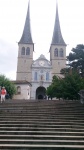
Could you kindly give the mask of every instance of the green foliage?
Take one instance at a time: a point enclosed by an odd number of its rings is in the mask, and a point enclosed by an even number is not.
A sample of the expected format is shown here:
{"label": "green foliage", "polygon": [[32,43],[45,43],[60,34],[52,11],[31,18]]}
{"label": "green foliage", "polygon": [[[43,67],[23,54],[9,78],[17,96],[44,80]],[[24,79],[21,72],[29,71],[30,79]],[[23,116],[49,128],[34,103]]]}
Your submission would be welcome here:
{"label": "green foliage", "polygon": [[12,84],[10,80],[3,75],[0,75],[0,86],[3,87],[3,85],[6,89],[8,95],[9,93],[9,95],[11,99],[16,92],[16,89],[14,84],[13,83]]}
{"label": "green foliage", "polygon": [[60,73],[64,75],[69,74],[70,70],[70,68],[64,68],[62,69],[61,69]]}
{"label": "green foliage", "polygon": [[52,83],[47,89],[47,95],[57,98],[61,99],[60,98],[64,99],[73,100],[77,100],[79,99],[79,95],[78,94],[81,89],[84,89],[84,79],[80,77],[78,73],[74,72],[73,71],[71,75],[69,74],[66,75],[65,78],[57,78],[55,75],[53,78]]}
{"label": "green foliage", "polygon": [[52,99],[54,96],[53,90],[53,86],[51,85],[48,87],[47,88],[46,93],[48,96],[49,97]]}
{"label": "green foliage", "polygon": [[84,78],[84,45],[82,44],[80,44],[75,47],[77,48],[74,48],[70,51],[72,51],[69,55],[68,57],[67,55],[67,59],[69,67],[70,67],[79,72],[80,73],[81,71],[81,74]]}
{"label": "green foliage", "polygon": [[81,84],[82,80],[78,74],[76,73],[72,73],[72,75],[69,75],[69,74],[65,76],[64,80],[63,89],[64,87],[63,93],[64,91],[64,98],[67,99],[72,99],[70,100],[76,99],[74,100],[79,99],[79,97],[78,93],[82,87]]}
{"label": "green foliage", "polygon": [[53,89],[54,97],[56,97],[60,99],[61,98],[61,94],[60,94],[62,89],[61,85],[60,82],[61,84],[61,79],[55,76],[53,76],[52,85],[53,83]]}
{"label": "green foliage", "polygon": [[61,86],[60,83],[60,79],[55,76],[53,76],[52,84],[47,88],[47,94],[48,96],[53,98],[54,97],[60,98],[61,87],[59,86]]}

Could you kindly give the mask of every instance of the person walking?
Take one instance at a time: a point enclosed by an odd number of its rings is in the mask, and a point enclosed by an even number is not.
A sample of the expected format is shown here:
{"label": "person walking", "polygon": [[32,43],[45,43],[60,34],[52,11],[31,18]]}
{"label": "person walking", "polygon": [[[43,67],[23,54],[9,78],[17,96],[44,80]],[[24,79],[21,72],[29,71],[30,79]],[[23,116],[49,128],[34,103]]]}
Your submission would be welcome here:
{"label": "person walking", "polygon": [[2,87],[1,92],[1,104],[3,100],[4,101],[5,101],[5,97],[7,92],[6,91],[5,87]]}

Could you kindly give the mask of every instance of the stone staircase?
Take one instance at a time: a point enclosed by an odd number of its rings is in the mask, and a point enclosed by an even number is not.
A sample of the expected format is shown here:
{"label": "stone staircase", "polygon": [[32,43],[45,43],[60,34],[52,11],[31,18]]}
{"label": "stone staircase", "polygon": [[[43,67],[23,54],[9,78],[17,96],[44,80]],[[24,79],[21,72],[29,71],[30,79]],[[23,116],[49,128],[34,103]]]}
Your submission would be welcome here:
{"label": "stone staircase", "polygon": [[24,150],[73,150],[84,150],[84,105],[77,101],[61,101],[51,100],[53,101],[43,100],[38,101],[36,100],[29,100],[31,101],[25,100],[8,100],[0,104],[0,150],[4,149],[7,150],[11,149],[12,150],[19,150],[17,149]]}

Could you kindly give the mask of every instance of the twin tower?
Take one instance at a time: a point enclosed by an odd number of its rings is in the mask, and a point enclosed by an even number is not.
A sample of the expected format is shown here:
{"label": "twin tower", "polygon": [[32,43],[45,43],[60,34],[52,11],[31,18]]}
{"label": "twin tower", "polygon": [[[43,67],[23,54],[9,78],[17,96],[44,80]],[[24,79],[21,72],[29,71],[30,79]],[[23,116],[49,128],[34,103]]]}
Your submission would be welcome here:
{"label": "twin tower", "polygon": [[[28,4],[28,8],[25,22],[23,33],[21,38],[19,42],[18,43],[19,51],[18,49],[18,54],[17,71],[17,75],[16,80],[25,80],[29,82],[31,82],[32,72],[33,55],[34,49],[34,44],[32,38],[31,32],[30,15],[30,4]],[[66,67],[66,44],[63,39],[61,32],[60,24],[59,19],[58,11],[58,7],[56,5],[56,14],[54,27],[52,40],[51,43],[49,51],[50,53],[50,61],[52,68],[52,77],[53,75],[60,76],[61,76],[60,71],[61,69]]]}

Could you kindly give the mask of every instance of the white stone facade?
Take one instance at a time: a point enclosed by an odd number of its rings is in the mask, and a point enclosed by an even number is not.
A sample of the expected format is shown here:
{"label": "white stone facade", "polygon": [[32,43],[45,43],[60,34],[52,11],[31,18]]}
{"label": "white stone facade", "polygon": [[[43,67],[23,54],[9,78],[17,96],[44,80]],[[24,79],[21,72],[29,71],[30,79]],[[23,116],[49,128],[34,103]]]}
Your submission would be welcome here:
{"label": "white stone facade", "polygon": [[21,82],[23,81],[13,81],[14,85],[15,83],[16,89],[17,90],[15,96],[14,94],[13,99],[21,99],[19,100],[23,99],[26,100],[30,100],[30,95],[31,85],[26,81]]}
{"label": "white stone facade", "polygon": [[31,92],[31,99],[38,99],[39,95],[42,96],[42,100],[43,98],[46,94],[44,90],[44,92],[40,92],[40,89],[39,92],[36,92],[38,88],[39,90],[41,87],[42,91],[44,89],[46,90],[49,85],[51,84],[52,80],[52,67],[50,61],[47,60],[44,55],[41,55],[37,60],[33,61],[32,68],[32,78],[31,85],[32,83]]}

